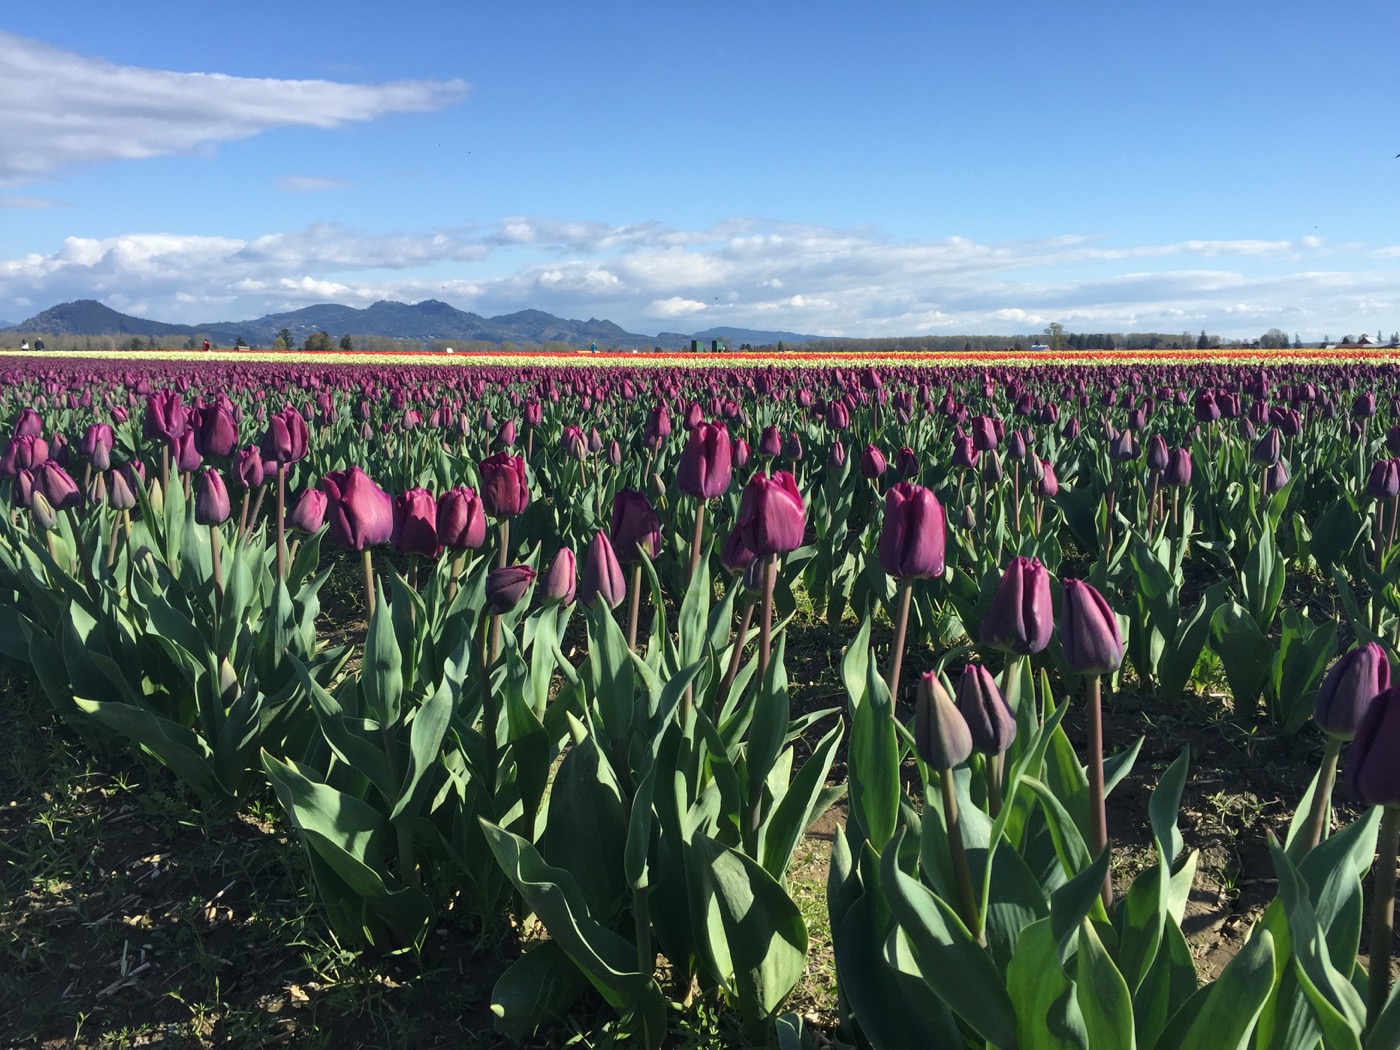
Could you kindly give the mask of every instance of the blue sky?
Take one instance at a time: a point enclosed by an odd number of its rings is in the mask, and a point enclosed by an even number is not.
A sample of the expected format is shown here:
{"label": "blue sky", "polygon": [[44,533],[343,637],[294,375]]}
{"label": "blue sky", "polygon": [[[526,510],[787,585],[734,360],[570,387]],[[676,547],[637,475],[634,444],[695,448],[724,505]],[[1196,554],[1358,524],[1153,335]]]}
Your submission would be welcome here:
{"label": "blue sky", "polygon": [[1310,339],[1400,329],[1400,96],[1387,69],[1400,18],[1395,1],[1193,3],[512,3],[75,2],[5,6],[0,27],[0,317],[14,322],[65,299],[98,298],[118,310],[168,321],[238,320],[318,302],[440,299],[487,316],[532,307],[571,318],[606,317],[634,332],[691,331],[720,325],[864,336],[1038,331],[1053,320],[1080,331],[1200,331],[1251,337],[1276,326]]}

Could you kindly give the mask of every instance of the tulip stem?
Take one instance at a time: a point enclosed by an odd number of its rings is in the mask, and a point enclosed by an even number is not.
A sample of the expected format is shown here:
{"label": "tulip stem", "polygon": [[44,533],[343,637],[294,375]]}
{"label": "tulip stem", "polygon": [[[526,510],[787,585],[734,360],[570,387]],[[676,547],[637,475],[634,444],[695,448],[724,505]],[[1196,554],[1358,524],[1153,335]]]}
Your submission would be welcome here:
{"label": "tulip stem", "polygon": [[761,683],[766,674],[770,659],[773,600],[773,595],[776,579],[776,554],[765,555],[763,570],[763,582],[760,624],[759,677]]}
{"label": "tulip stem", "polygon": [[277,469],[276,496],[276,560],[278,579],[286,580],[286,566],[287,554],[285,540],[285,480],[286,464],[279,463]]}
{"label": "tulip stem", "polygon": [[[1088,744],[1088,772],[1090,799],[1091,838],[1090,847],[1091,854],[1096,857],[1108,848],[1103,761],[1103,740],[1101,686],[1101,676],[1090,675],[1087,682],[1088,700],[1087,720]],[[1102,893],[1105,908],[1110,908],[1112,904],[1111,870],[1106,872]]]}
{"label": "tulip stem", "polygon": [[250,491],[245,487],[241,503],[240,516],[238,530],[238,536],[240,540],[246,535],[248,523],[250,496]]}
{"label": "tulip stem", "polygon": [[697,507],[691,546],[690,581],[693,582],[700,562],[704,531],[704,524],[706,505],[705,500],[702,498],[697,501]]}
{"label": "tulip stem", "polygon": [[255,527],[266,490],[266,484],[265,482],[259,486],[257,495],[254,500],[252,508],[248,515],[248,529]]}
{"label": "tulip stem", "polygon": [[1387,805],[1383,811],[1377,847],[1378,853],[1374,876],[1370,940],[1367,1031],[1373,1027],[1388,999],[1390,988],[1392,947],[1393,941],[1397,851],[1400,847],[1400,807]]}
{"label": "tulip stem", "polygon": [[629,649],[635,650],[638,625],[642,578],[642,565],[639,559],[633,566],[629,588],[629,603],[627,637]]}
{"label": "tulip stem", "polygon": [[950,856],[961,905],[962,917],[979,944],[985,945],[985,938],[974,892],[963,838],[958,804],[953,779],[953,769],[945,768],[938,771]]}
{"label": "tulip stem", "polygon": [[1319,768],[1319,774],[1308,817],[1306,850],[1310,851],[1318,845],[1330,824],[1331,800],[1339,756],[1343,740],[1329,733]]}
{"label": "tulip stem", "polygon": [[912,579],[900,579],[898,586],[896,624],[890,655],[886,681],[892,701],[897,702],[903,655],[912,595]]}
{"label": "tulip stem", "polygon": [[734,682],[741,664],[746,637],[751,624],[757,601],[749,599],[744,607],[739,628],[735,640],[725,678],[716,698],[715,716],[717,720]]}
{"label": "tulip stem", "polygon": [[363,576],[366,598],[367,617],[372,617],[375,611],[376,599],[376,591],[371,549],[367,547],[361,552]]}
{"label": "tulip stem", "polygon": [[219,636],[220,620],[224,591],[220,546],[220,532],[218,526],[212,524],[208,526],[210,535],[214,601],[213,602],[213,634],[216,644]]}

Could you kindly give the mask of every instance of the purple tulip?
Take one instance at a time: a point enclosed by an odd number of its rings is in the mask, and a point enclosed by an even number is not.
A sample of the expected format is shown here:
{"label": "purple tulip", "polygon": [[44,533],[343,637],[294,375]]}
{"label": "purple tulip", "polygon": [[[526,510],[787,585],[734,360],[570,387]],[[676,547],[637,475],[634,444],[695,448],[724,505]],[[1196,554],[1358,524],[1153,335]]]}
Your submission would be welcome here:
{"label": "purple tulip", "polygon": [[992,675],[981,664],[967,664],[964,669],[958,686],[956,706],[964,718],[969,729],[973,750],[986,755],[998,755],[1004,753],[1016,737],[1016,721]]}
{"label": "purple tulip", "polygon": [[863,477],[873,480],[883,475],[887,468],[886,458],[879,448],[872,444],[867,444],[861,456],[860,463],[860,469]]}
{"label": "purple tulip", "polygon": [[580,602],[591,609],[600,600],[609,608],[616,608],[626,596],[626,583],[622,568],[606,532],[599,531],[590,543],[586,553],[577,595]]}
{"label": "purple tulip", "polygon": [[439,540],[445,547],[457,551],[480,548],[484,544],[486,529],[484,511],[482,504],[475,491],[468,487],[461,486],[448,490],[439,497],[436,504],[436,530]]}
{"label": "purple tulip", "polygon": [[978,637],[982,645],[1018,655],[1027,655],[1043,651],[1048,644],[1054,627],[1053,609],[1048,572],[1039,560],[1018,556],[1011,561],[1004,572],[981,624]]}
{"label": "purple tulip", "polygon": [[745,544],[759,556],[792,551],[801,545],[805,529],[805,506],[794,477],[789,472],[775,472],[772,477],[759,471],[750,480],[742,493],[737,523],[743,531]]}
{"label": "purple tulip", "polygon": [[485,594],[487,602],[494,613],[501,614],[508,612],[519,604],[536,578],[536,571],[524,565],[507,565],[490,570],[487,574],[485,582]]}
{"label": "purple tulip", "polygon": [[725,494],[732,480],[732,451],[728,432],[723,423],[709,423],[699,422],[693,426],[677,465],[676,477],[678,486],[682,492],[701,499],[710,499]]}
{"label": "purple tulip", "polygon": [[393,501],[357,464],[346,471],[332,472],[322,479],[320,487],[328,497],[327,514],[330,538],[339,545],[359,551],[388,542],[392,534],[394,520]]}
{"label": "purple tulip", "polygon": [[318,488],[311,488],[304,491],[293,506],[287,518],[286,527],[308,535],[319,531],[324,524],[328,502],[326,494]]}
{"label": "purple tulip", "polygon": [[633,489],[622,489],[615,494],[612,505],[609,539],[621,562],[626,563],[638,560],[640,548],[645,548],[647,556],[653,559],[660,553],[660,524],[659,517],[644,493]]}
{"label": "purple tulip", "polygon": [[897,580],[940,577],[945,570],[946,514],[933,492],[926,488],[904,481],[892,485],[886,494],[884,518],[877,548],[878,559],[885,572]]}
{"label": "purple tulip", "polygon": [[1347,652],[1332,665],[1323,679],[1315,700],[1314,720],[1323,731],[1341,740],[1351,740],[1356,734],[1357,728],[1378,695],[1390,688],[1391,672],[1389,660],[1383,648],[1374,641]]}
{"label": "purple tulip", "polygon": [[1060,626],[1060,634],[1066,662],[1073,672],[1084,675],[1099,675],[1113,672],[1122,664],[1123,643],[1115,614],[1101,594],[1090,584],[1069,578],[1063,581],[1064,598]]}
{"label": "purple tulip", "polygon": [[1352,792],[1364,805],[1400,806],[1400,689],[1391,686],[1374,697],[1357,726],[1347,764],[1347,777]]}
{"label": "purple tulip", "polygon": [[413,488],[399,494],[392,499],[392,523],[390,539],[397,553],[407,555],[416,554],[434,558],[442,551],[436,527],[437,517],[437,505],[432,493],[422,488]]}
{"label": "purple tulip", "polygon": [[218,471],[212,468],[207,468],[201,472],[196,492],[194,515],[197,523],[208,526],[219,525],[228,520],[230,513],[230,499],[224,482]]}
{"label": "purple tulip", "polygon": [[481,482],[480,497],[486,514],[495,518],[511,517],[522,513],[528,505],[530,498],[523,457],[513,456],[503,450],[481,461],[479,465]]}
{"label": "purple tulip", "polygon": [[560,548],[539,581],[541,596],[544,604],[568,606],[573,603],[576,594],[577,580],[577,568],[575,555],[570,548]]}

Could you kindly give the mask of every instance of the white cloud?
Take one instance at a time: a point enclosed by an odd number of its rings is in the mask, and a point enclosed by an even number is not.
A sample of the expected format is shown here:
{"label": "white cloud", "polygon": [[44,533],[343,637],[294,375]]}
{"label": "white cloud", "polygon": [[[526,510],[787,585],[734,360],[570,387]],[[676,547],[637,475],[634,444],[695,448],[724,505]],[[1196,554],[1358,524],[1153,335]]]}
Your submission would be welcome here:
{"label": "white cloud", "polygon": [[245,238],[137,232],[108,238],[70,237],[54,250],[0,261],[0,316],[18,317],[66,300],[96,297],[123,311],[143,305],[152,319],[189,322],[246,318],[329,300],[361,307],[381,298],[413,302],[432,297],[488,315],[535,307],[567,318],[605,317],[640,335],[704,314],[705,324],[872,336],[935,333],[1031,333],[1055,320],[1081,331],[1187,330],[1254,337],[1274,325],[1309,336],[1400,324],[1400,250],[1251,239],[1122,244],[1083,235],[991,243],[960,236],[920,242],[895,240],[866,229],[835,229],[741,217],[690,231],[652,222],[615,226],[595,222],[515,216],[485,225],[376,233],[327,222]]}
{"label": "white cloud", "polygon": [[694,315],[707,309],[707,304],[693,299],[687,299],[677,296],[673,296],[663,300],[654,300],[649,307],[650,313],[657,317],[669,319]]}
{"label": "white cloud", "polygon": [[276,181],[277,188],[285,192],[314,192],[347,188],[351,185],[347,180],[331,177],[301,176],[283,176]]}
{"label": "white cloud", "polygon": [[61,202],[48,198],[29,195],[0,195],[0,209],[25,210],[43,210],[62,207]]}
{"label": "white cloud", "polygon": [[20,185],[47,177],[69,165],[192,153],[220,142],[243,139],[273,128],[291,126],[327,128],[395,113],[437,110],[461,101],[468,89],[463,81],[403,81],[375,84],[352,84],[327,81],[237,77],[214,73],[183,73],[115,64],[0,31],[0,98],[6,100],[0,110],[0,185]]}

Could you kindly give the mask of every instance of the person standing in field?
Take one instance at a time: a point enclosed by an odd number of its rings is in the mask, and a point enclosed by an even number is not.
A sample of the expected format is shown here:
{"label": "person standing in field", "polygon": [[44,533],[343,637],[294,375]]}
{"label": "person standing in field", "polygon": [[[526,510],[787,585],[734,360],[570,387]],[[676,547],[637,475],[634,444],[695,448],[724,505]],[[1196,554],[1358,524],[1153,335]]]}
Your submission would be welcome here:
{"label": "person standing in field", "polygon": [[209,352],[211,349],[211,344],[209,339],[205,338],[203,341],[202,348],[204,352]]}

